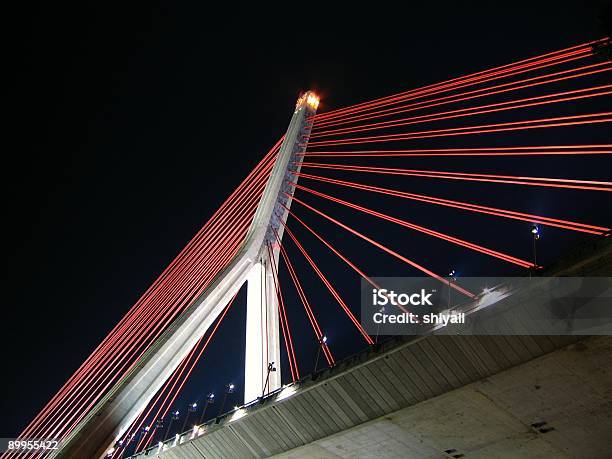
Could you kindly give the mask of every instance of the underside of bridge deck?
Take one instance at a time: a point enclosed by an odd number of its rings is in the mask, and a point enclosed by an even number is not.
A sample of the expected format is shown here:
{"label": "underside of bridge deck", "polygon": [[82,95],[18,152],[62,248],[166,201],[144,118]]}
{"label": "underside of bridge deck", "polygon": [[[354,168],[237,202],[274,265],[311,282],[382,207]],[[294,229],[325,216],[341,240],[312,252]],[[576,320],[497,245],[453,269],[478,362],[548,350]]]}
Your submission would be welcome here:
{"label": "underside of bridge deck", "polygon": [[[420,337],[396,337],[302,380],[291,387],[210,423],[196,435],[188,433],[171,443],[142,452],[138,457],[152,456],[171,459],[188,458],[256,458],[273,456],[291,458],[320,457],[388,457],[417,458],[454,457],[563,457],[596,458],[612,456],[612,342],[612,336],[532,336],[525,334],[512,336],[431,335]],[[605,239],[590,247],[582,248],[554,267],[550,275],[610,275],[612,245]]]}
{"label": "underside of bridge deck", "polygon": [[152,449],[148,454],[168,458],[222,458],[279,456],[288,458],[327,457],[579,457],[592,458],[609,456],[612,446],[612,370],[612,336],[593,337],[577,340],[565,337],[443,337],[430,337],[398,347],[332,377],[311,384],[284,400],[251,408],[248,415],[234,421],[229,420],[207,433],[161,452]]}

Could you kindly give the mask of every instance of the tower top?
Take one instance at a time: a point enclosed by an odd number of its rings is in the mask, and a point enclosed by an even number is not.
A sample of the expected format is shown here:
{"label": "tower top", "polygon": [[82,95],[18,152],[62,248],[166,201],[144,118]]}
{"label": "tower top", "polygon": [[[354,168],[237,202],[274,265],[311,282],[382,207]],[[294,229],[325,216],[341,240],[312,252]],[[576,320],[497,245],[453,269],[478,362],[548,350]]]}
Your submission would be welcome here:
{"label": "tower top", "polygon": [[296,103],[296,110],[297,110],[305,106],[307,106],[315,110],[317,109],[320,101],[319,97],[312,91],[309,90],[300,96]]}

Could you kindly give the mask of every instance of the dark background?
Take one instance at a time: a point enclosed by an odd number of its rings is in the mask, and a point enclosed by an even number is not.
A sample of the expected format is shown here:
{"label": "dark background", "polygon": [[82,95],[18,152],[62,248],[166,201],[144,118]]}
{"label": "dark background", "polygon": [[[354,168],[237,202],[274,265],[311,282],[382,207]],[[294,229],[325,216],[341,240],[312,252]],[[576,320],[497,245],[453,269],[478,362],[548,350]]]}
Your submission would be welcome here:
{"label": "dark background", "polygon": [[[330,7],[305,4],[302,11],[287,12],[280,18],[258,6],[249,10],[237,5],[226,11],[195,5],[100,6],[49,4],[6,13],[15,30],[6,44],[5,69],[12,78],[5,90],[8,100],[3,167],[3,285],[0,345],[3,392],[0,408],[0,437],[16,436],[28,423],[286,129],[296,99],[301,91],[312,87],[322,95],[321,112],[603,37],[605,2],[503,3],[426,8],[409,3],[401,9],[395,3],[375,11],[352,5],[331,12]],[[235,307],[211,349],[207,366],[198,369],[179,404],[212,390],[220,391],[227,380],[241,383],[244,311]],[[437,227],[462,236],[480,233],[474,240],[530,259],[529,229],[523,224],[508,230],[476,220],[472,227],[456,216],[431,215]],[[552,193],[524,196],[531,205],[523,210],[609,225],[609,201],[569,193],[556,200]],[[454,266],[464,275],[513,274],[488,263],[442,244],[421,255],[417,238],[404,249],[443,274]],[[336,314],[319,312],[337,358],[361,349],[357,336]],[[607,163],[537,166],[540,175],[606,179]],[[358,257],[367,261],[372,275],[416,275],[384,261],[374,253],[361,248]],[[321,267],[338,277],[358,300],[357,279],[321,252]],[[306,286],[326,300],[318,309],[336,308],[289,246]],[[308,374],[317,345],[310,335],[298,339],[298,356]],[[543,261],[552,259],[576,237],[542,245]],[[421,191],[455,197],[462,192],[456,187],[430,183]],[[305,318],[297,315],[299,304],[290,301],[292,328],[305,327]],[[570,135],[564,138],[540,137],[535,144],[578,143]],[[499,205],[516,200],[508,187],[496,192]],[[397,242],[397,228],[373,234]],[[594,143],[606,141],[602,133],[583,136]],[[335,243],[344,243],[340,235],[328,231]],[[386,202],[364,197],[371,207]],[[316,245],[302,232],[305,246]],[[530,138],[518,138],[516,144],[530,144]],[[456,170],[477,169],[467,163]]]}

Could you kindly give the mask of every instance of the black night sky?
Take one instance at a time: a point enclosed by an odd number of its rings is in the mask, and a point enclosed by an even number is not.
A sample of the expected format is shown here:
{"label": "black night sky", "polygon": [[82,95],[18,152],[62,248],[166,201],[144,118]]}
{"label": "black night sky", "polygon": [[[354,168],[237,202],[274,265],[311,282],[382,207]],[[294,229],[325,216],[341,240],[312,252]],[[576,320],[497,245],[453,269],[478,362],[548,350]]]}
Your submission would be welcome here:
{"label": "black night sky", "polygon": [[[3,285],[0,347],[4,390],[0,402],[0,437],[14,437],[20,432],[284,132],[300,91],[313,88],[322,96],[322,112],[604,37],[604,2],[552,2],[469,4],[454,8],[387,5],[374,12],[352,4],[333,12],[307,3],[281,18],[257,5],[246,9],[234,3],[225,12],[204,3],[113,7],[55,4],[32,5],[6,15],[16,28],[8,45],[10,84],[6,86],[9,122],[3,154]],[[384,186],[464,199],[480,198],[495,205],[604,225],[611,224],[608,196],[526,190],[491,185],[472,195],[459,185],[430,180],[392,179]],[[453,267],[463,275],[521,274],[499,262],[418,235],[406,240],[406,231],[360,216],[302,193],[304,199],[406,253],[444,275]],[[528,224],[507,225],[494,219],[464,219],[464,215],[401,203],[411,220],[529,259],[531,253]],[[211,391],[220,391],[227,381],[241,385],[244,338],[244,310],[235,306],[177,406]],[[542,176],[610,180],[609,159],[567,160],[431,163],[425,161],[385,163],[471,171],[501,170]],[[287,245],[307,290],[322,301],[316,308],[337,358],[362,350],[363,344],[291,244]],[[300,208],[294,209],[374,275],[416,275],[404,265],[391,261]],[[502,145],[610,143],[605,128],[591,131],[578,128],[559,135],[554,132],[426,144],[430,145]],[[358,279],[294,223],[293,227],[358,313]],[[303,374],[310,373],[316,347],[297,299],[288,300],[292,329],[305,329],[296,340]],[[321,186],[320,190],[391,213],[402,213],[395,200]],[[541,243],[542,262],[550,261],[581,237],[552,230]],[[579,106],[550,109],[558,115],[609,110],[609,98]],[[522,117],[547,116],[544,109]],[[367,182],[367,176],[342,175]]]}

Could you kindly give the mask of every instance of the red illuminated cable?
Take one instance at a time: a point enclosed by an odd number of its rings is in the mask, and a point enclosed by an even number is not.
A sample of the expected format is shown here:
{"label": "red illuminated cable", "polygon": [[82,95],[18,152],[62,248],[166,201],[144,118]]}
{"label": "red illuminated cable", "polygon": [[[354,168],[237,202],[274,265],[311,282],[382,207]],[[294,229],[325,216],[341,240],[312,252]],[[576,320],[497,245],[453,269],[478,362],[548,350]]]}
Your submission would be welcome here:
{"label": "red illuminated cable", "polygon": [[[64,386],[56,395],[46,406],[40,413],[24,431],[24,434],[36,427],[40,422],[37,422],[44,414],[57,405],[57,402],[64,393],[66,389],[70,387],[71,383],[75,381],[76,377],[80,375],[80,370],[87,369],[89,364],[91,364],[91,358],[82,365],[82,366]],[[183,251],[167,269],[164,272],[147,292],[143,296],[143,298],[154,288],[158,286],[160,280],[163,280],[164,276],[173,266],[189,248],[190,244],[200,236],[201,232],[199,232]],[[235,191],[213,216],[209,222],[213,222],[219,211],[223,209],[225,205],[229,202],[234,195]],[[103,349],[105,345],[107,345],[109,340],[107,339],[102,342],[100,346],[93,352],[91,357],[95,356],[99,352],[101,348]],[[121,321],[109,335],[109,338],[122,324],[125,324],[125,318]],[[273,148],[269,154],[274,152],[275,148]],[[125,317],[129,317],[129,312]],[[254,172],[258,170],[257,166]],[[266,157],[262,163],[268,158]],[[131,312],[135,309],[133,308],[130,312]],[[138,302],[137,304],[134,306],[138,306]],[[204,230],[207,225],[205,225]]]}
{"label": "red illuminated cable", "polygon": [[[167,406],[171,406],[180,390],[198,362],[224,318],[231,307],[237,295],[236,293],[225,307],[212,330],[210,334],[197,354],[195,358],[192,359],[191,355],[184,361],[192,363],[186,363],[185,367],[189,367],[186,376],[182,378],[183,382],[179,384],[179,388]],[[147,413],[142,419],[136,430],[137,431],[147,419],[157,402],[161,397],[162,393],[160,392],[159,396],[153,404],[151,404]],[[168,393],[172,392],[172,388],[176,386],[177,383],[184,371],[178,374],[177,381],[172,386]],[[191,352],[194,354],[204,336],[202,336]],[[144,438],[143,436],[136,447],[135,452],[137,452]],[[161,408],[153,419],[158,419],[159,413],[161,412]],[[170,396],[166,396],[162,405],[162,407],[168,399]]]}
{"label": "red illuminated cable", "polygon": [[296,155],[304,157],[425,157],[429,156],[433,157],[454,156],[518,156],[561,155],[606,155],[612,153],[612,144],[602,144],[598,145],[569,145],[547,146],[501,147],[473,148],[420,149],[374,150],[330,151],[314,151]]}
{"label": "red illuminated cable", "polygon": [[373,101],[365,103],[367,105],[358,109],[347,108],[345,112],[339,115],[335,115],[331,112],[315,115],[315,122],[319,122],[323,120],[336,119],[352,115],[363,112],[370,112],[374,110],[380,110],[380,108],[398,104],[407,100],[412,100],[459,89],[469,86],[486,83],[492,81],[502,78],[506,78],[552,66],[566,63],[578,59],[589,57],[593,53],[585,50],[578,50],[553,57],[522,65],[515,65],[510,68],[504,70],[491,72],[475,77],[465,78],[452,83],[439,83],[427,87],[415,89],[393,96],[388,96],[389,100],[382,102]]}
{"label": "red illuminated cable", "polygon": [[[76,425],[86,414],[95,404],[98,398],[113,384],[116,379],[110,379],[99,391],[99,395],[95,396],[88,406],[83,410],[75,412],[69,419],[64,422],[63,426],[58,427],[53,433],[54,436],[56,431],[60,432],[64,429],[69,427],[71,422],[76,416],[76,420],[72,424],[72,426]],[[135,358],[125,372],[129,372],[137,362]],[[169,324],[174,317],[174,316],[164,322],[164,327]],[[143,349],[141,353],[138,357],[147,350]],[[122,369],[126,366],[128,362],[123,364]],[[232,254],[227,259],[231,259]],[[161,331],[157,334],[161,333]]]}
{"label": "red illuminated cable", "polygon": [[[199,291],[203,288],[205,284],[201,282],[199,286],[198,286],[200,290],[196,291],[193,293],[189,292],[190,296],[189,296],[185,299],[183,299],[183,303],[181,304],[189,304],[197,295]],[[178,312],[180,312],[180,309],[177,309],[174,313],[172,317],[168,318],[165,323],[169,323],[173,316]],[[231,252],[230,252],[226,259],[232,258],[231,257],[235,251],[235,250]],[[160,333],[163,328],[164,327],[162,327],[156,336]],[[208,278],[204,281],[208,282]],[[143,353],[145,349],[142,349]],[[127,363],[127,361],[124,365],[124,367]]]}
{"label": "red illuminated cable", "polygon": [[509,63],[504,65],[440,82],[409,90],[396,94],[338,109],[314,116],[315,120],[334,118],[341,116],[346,116],[347,113],[368,109],[374,106],[378,106],[420,92],[452,86],[453,84],[462,83],[481,76],[488,76],[497,72],[510,69],[521,68],[521,64],[530,64],[547,62],[551,59],[555,60],[561,57],[578,53],[589,52],[586,48],[589,45],[585,44],[553,52],[516,62]]}
{"label": "red illuminated cable", "polygon": [[426,195],[410,193],[402,191],[361,184],[342,180],[332,179],[315,175],[302,173],[294,173],[299,177],[361,190],[369,191],[392,196],[433,204],[465,210],[512,219],[567,229],[591,234],[602,235],[610,231],[610,228],[586,224],[572,221],[553,218],[532,214],[524,213],[459,201],[450,200]]}
{"label": "red illuminated cable", "polygon": [[[447,280],[432,271],[413,261],[388,248],[382,244],[377,242],[354,229],[304,202],[294,196],[293,200],[319,215],[341,227],[386,252],[410,265],[424,273],[436,279],[445,284],[448,284]],[[473,298],[475,295],[453,282],[450,286],[454,289],[471,298]]]}
{"label": "red illuminated cable", "polygon": [[437,91],[455,87],[462,84],[469,83],[475,84],[493,76],[503,76],[519,69],[532,69],[544,63],[555,62],[561,59],[576,55],[586,57],[593,53],[589,46],[594,43],[599,43],[607,39],[603,39],[589,43],[542,55],[479,72],[438,83],[407,91],[394,95],[388,96],[348,107],[331,111],[323,114],[319,114],[315,116],[315,120],[320,120],[345,116],[349,114],[392,104],[405,99],[416,94]]}
{"label": "red illuminated cable", "polygon": [[[538,86],[601,73],[612,70],[608,62],[602,62],[540,76],[532,77],[513,82],[509,82],[492,86],[422,101],[382,110],[372,113],[363,114],[337,120],[324,121],[318,122],[314,130],[315,132],[331,127],[384,117],[441,106],[474,99]],[[568,75],[568,73],[581,71],[582,72]]]}
{"label": "red illuminated cable", "polygon": [[338,140],[316,141],[308,143],[312,146],[324,146],[371,143],[385,142],[439,137],[501,132],[567,126],[600,123],[612,121],[612,112],[602,112],[600,113],[567,116],[501,123],[468,126],[466,127],[407,132],[407,133],[351,138]]}
{"label": "red illuminated cable", "polygon": [[[336,255],[341,259],[350,267],[355,271],[365,280],[377,289],[381,287],[368,276],[344,255],[336,249],[326,240],[319,234],[309,226],[301,219],[293,213],[290,209],[283,205],[290,215],[303,226],[321,242]],[[297,186],[297,183],[289,182],[296,186]]]}
{"label": "red illuminated cable", "polygon": [[[116,448],[115,452],[112,454],[111,459],[117,457],[122,457],[129,443],[129,439],[132,434],[138,431],[144,422],[148,417],[151,411],[155,406],[161,397],[166,391],[178,378],[180,373],[182,374],[189,361],[193,356],[203,337],[201,337],[186,357],[182,359],[180,363],[172,372],[169,378],[164,383],[162,387],[159,391],[154,401],[147,405],[151,408],[145,413],[144,410],[132,424],[123,436],[124,442],[123,446],[120,448]],[[140,439],[136,447],[135,452],[138,448],[146,434],[146,432]],[[139,425],[137,423],[141,421]]]}
{"label": "red illuminated cable", "polygon": [[[154,435],[151,435],[143,447],[143,450],[145,450],[145,452],[150,445],[154,438]],[[154,428],[154,434],[155,432],[156,428],[155,430]]]}
{"label": "red illuminated cable", "polygon": [[612,83],[586,88],[543,95],[515,100],[453,110],[443,112],[374,123],[345,128],[326,130],[319,133],[312,134],[311,138],[319,138],[359,132],[392,128],[429,122],[433,122],[505,111],[557,103],[566,102],[607,95],[611,94]]}
{"label": "red illuminated cable", "polygon": [[[291,376],[293,381],[297,380],[295,373],[293,355],[291,349],[290,342],[288,338],[287,325],[285,319],[285,317],[282,313],[281,300],[276,283],[276,279],[273,275],[274,279],[274,283],[275,293],[277,298],[279,314],[279,319],[284,342],[286,350],[288,360],[290,368]],[[270,261],[272,257],[270,254]]]}
{"label": "red illuminated cable", "polygon": [[306,259],[315,272],[323,282],[333,296],[340,305],[346,314],[364,338],[368,344],[372,345],[374,342],[360,324],[339,294],[314,262],[289,228],[283,223],[285,230],[295,244]]}
{"label": "red illuminated cable", "polygon": [[[180,390],[204,351],[205,350],[232,303],[233,298],[228,304],[216,324],[211,333],[198,353],[196,354],[199,345],[203,338],[200,338],[197,343],[190,352],[188,358],[184,359],[181,365],[176,369],[174,373],[176,376],[171,384],[171,386],[162,403],[162,405],[172,396],[171,404]],[[140,428],[161,396],[163,395],[165,388],[159,394],[157,398],[147,413],[142,419],[136,430]],[[159,411],[158,412],[154,419],[158,419]],[[187,373],[184,371],[188,368]],[[176,388],[178,383],[180,385]]]}
{"label": "red illuminated cable", "polygon": [[334,365],[335,361],[330,350],[325,342],[323,342],[323,333],[316,318],[293,266],[283,246],[276,230],[273,227],[274,234],[282,256],[300,299],[303,305],[318,343],[320,343],[329,366]]}
{"label": "red illuminated cable", "polygon": [[339,116],[335,116],[323,118],[331,112],[316,115],[316,123],[339,120],[348,120],[356,117],[355,114],[369,114],[382,112],[381,108],[397,105],[407,101],[421,99],[440,94],[465,88],[470,86],[482,84],[497,80],[511,77],[557,65],[564,64],[591,56],[591,52],[577,51],[525,65],[519,66],[499,72],[494,72],[474,78],[470,78],[450,84],[440,84],[430,88],[413,90],[408,94],[398,97],[393,97],[392,100],[382,103],[375,103],[361,109],[349,111]]}
{"label": "red illuminated cable", "polygon": [[391,175],[411,176],[429,178],[472,181],[523,185],[596,191],[612,191],[612,182],[579,180],[555,178],[518,176],[513,176],[490,174],[480,174],[456,172],[425,170],[418,170],[394,168],[388,168],[369,166],[359,166],[339,164],[334,164],[312,163],[305,162],[301,163],[301,168],[315,168],[328,169]]}
{"label": "red illuminated cable", "polygon": [[[238,294],[234,294],[232,298],[228,303],[222,312],[217,322],[208,338],[205,342],[204,345],[196,355],[196,352],[205,335],[199,338],[197,342],[188,355],[181,363],[173,373],[176,377],[171,389],[177,384],[185,370],[185,368],[190,367],[190,369],[180,385],[181,388],[193,369],[194,366],[199,362],[200,358],[218,327],[230,308]],[[169,379],[168,379],[163,388],[158,394],[158,395],[154,402],[149,404],[149,409],[143,416],[141,413],[139,424],[135,421],[134,426],[137,427],[127,434],[128,438],[132,432],[136,432],[140,429],[163,394],[168,386],[170,386]],[[136,452],[144,438],[143,435],[137,445],[135,450]],[[174,393],[178,393],[180,390]]]}
{"label": "red illuminated cable", "polygon": [[[188,366],[190,367],[186,375],[182,378],[182,382],[179,383],[184,370],[179,375],[168,391],[156,414],[152,419],[159,419],[162,412],[161,418],[165,417],[172,404],[197,363],[226,315],[234,301],[237,294],[235,294],[223,311],[212,331],[197,355]],[[155,435],[155,429],[154,429],[145,447],[151,442]],[[142,423],[147,417],[157,403],[157,400],[149,410],[148,414],[144,417]],[[135,451],[139,449],[143,439],[137,444]],[[179,384],[178,389],[175,389],[177,383]]]}
{"label": "red illuminated cable", "polygon": [[405,227],[455,244],[520,266],[526,268],[533,268],[533,263],[466,241],[458,238],[411,223],[407,221],[384,214],[334,197],[323,193],[318,192],[309,188],[296,184],[297,188],[310,193],[314,195],[365,213],[400,225]]}
{"label": "red illuminated cable", "polygon": [[278,302],[278,304],[284,340],[290,365],[291,372],[293,381],[300,380],[300,375],[295,353],[292,338],[281,289],[278,274],[278,270],[275,261],[274,256],[269,244],[267,244],[267,248],[270,262],[272,267],[273,279]]}
{"label": "red illuminated cable", "polygon": [[334,364],[334,359],[326,343],[323,342],[323,334],[316,318],[299,280],[292,264],[283,246],[280,246],[281,254],[286,265],[299,297],[304,307],[318,343],[320,343],[329,366]]}
{"label": "red illuminated cable", "polygon": [[[184,360],[180,367],[176,369],[172,378],[167,381],[163,389],[159,393],[155,401],[149,405],[149,409],[145,415],[139,417],[141,418],[135,430],[138,431],[157,404],[160,398],[165,395],[164,399],[160,405],[153,420],[164,418],[187,380],[191,374],[195,366],[214,335],[217,329],[233,302],[235,295],[225,308],[211,333],[196,355],[196,351],[204,337],[201,337],[191,351],[188,357]],[[143,435],[140,439],[134,451],[136,453],[147,436]],[[150,438],[147,444],[152,440],[155,435],[157,428],[154,428],[150,433]]]}
{"label": "red illuminated cable", "polygon": [[[309,226],[289,209],[285,207],[290,215],[309,231],[312,234],[327,247],[337,256],[342,260],[352,269],[356,272],[366,281],[376,289],[381,289],[380,285],[368,276],[359,268],[351,261],[338,250],[334,247],[319,234]],[[411,312],[402,305],[398,304],[396,306],[406,313],[410,313]]]}

